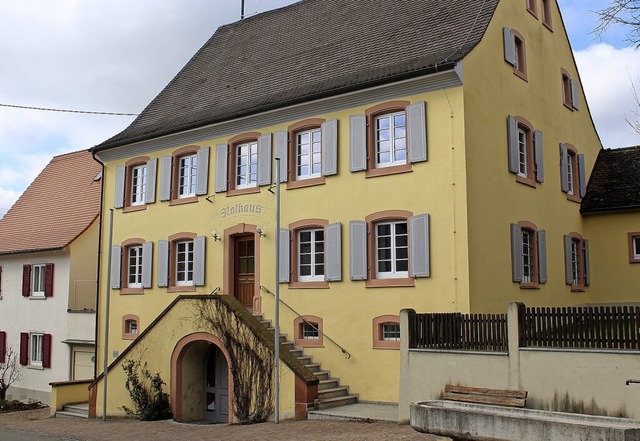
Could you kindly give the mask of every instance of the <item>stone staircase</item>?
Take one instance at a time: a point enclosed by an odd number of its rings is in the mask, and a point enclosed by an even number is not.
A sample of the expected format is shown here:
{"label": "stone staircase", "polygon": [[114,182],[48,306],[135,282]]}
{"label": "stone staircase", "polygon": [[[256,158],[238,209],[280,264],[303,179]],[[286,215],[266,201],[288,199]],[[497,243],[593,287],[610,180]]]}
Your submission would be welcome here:
{"label": "stone staircase", "polygon": [[83,418],[88,418],[89,408],[88,401],[83,403],[76,403],[64,405],[62,411],[56,411],[55,416],[58,417]]}
{"label": "stone staircase", "polygon": [[[304,355],[304,349],[300,347],[296,347],[293,341],[287,339],[287,334],[280,334],[281,347],[287,349],[299,359],[319,380],[318,389],[318,399],[313,403],[309,403],[309,410],[319,410],[354,404],[358,402],[358,394],[349,394],[349,387],[341,385],[338,378],[332,377],[330,371],[322,369],[321,363],[314,361],[311,355]],[[254,317],[267,328],[270,332],[275,333],[275,329],[270,320],[264,318],[262,314],[254,314]]]}

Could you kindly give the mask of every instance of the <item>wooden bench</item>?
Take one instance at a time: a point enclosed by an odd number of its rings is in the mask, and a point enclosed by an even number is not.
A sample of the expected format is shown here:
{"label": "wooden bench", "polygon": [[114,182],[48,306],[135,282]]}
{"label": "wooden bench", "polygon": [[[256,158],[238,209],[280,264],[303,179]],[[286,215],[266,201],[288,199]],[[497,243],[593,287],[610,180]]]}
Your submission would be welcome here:
{"label": "wooden bench", "polygon": [[470,387],[450,385],[446,385],[443,397],[446,400],[483,404],[487,404],[505,406],[518,407],[522,408],[526,406],[527,391],[503,389],[495,389]]}

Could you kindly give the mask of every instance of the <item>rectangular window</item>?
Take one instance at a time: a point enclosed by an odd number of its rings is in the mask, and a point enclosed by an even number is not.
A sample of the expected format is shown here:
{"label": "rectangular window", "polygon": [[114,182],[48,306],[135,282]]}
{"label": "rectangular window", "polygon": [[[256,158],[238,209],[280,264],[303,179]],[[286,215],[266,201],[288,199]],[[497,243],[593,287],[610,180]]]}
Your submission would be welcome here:
{"label": "rectangular window", "polygon": [[407,163],[406,124],[406,120],[405,111],[376,116],[374,120],[375,126],[375,143],[376,167],[385,167],[404,164]]}
{"label": "rectangular window", "polygon": [[193,285],[194,254],[194,241],[182,241],[176,243],[176,286],[189,286]]}
{"label": "rectangular window", "polygon": [[398,323],[389,322],[381,324],[381,333],[383,341],[400,341],[400,324]]}
{"label": "rectangular window", "polygon": [[574,233],[564,236],[565,260],[565,283],[571,286],[571,290],[580,292],[585,290],[585,287],[590,284],[588,241],[581,238],[579,234]]}
{"label": "rectangular window", "polygon": [[581,281],[580,274],[580,241],[577,239],[571,239],[571,265],[572,285],[579,285]]}
{"label": "rectangular window", "polygon": [[142,288],[142,282],[143,264],[142,266],[143,246],[132,246],[128,248],[128,257],[127,255],[128,263],[127,272],[128,276],[127,285],[130,288]]}
{"label": "rectangular window", "polygon": [[533,248],[532,235],[531,231],[526,229],[521,229],[522,249],[522,283],[531,283],[534,271],[533,258]]}
{"label": "rectangular window", "polygon": [[324,260],[325,256],[324,237],[324,229],[310,229],[308,230],[302,230],[298,232],[298,256],[299,270],[298,281],[324,281]]}
{"label": "rectangular window", "polygon": [[131,169],[131,206],[141,205],[145,204],[145,199],[147,184],[147,165],[142,165],[136,166]]}
{"label": "rectangular window", "polygon": [[518,175],[520,176],[527,177],[527,154],[527,132],[518,127],[518,159],[519,163],[518,170]]}
{"label": "rectangular window", "polygon": [[40,264],[38,265],[32,265],[32,297],[45,297],[45,264]]}
{"label": "rectangular window", "polygon": [[319,339],[319,332],[317,323],[311,323],[313,322],[306,323],[306,322],[302,324],[302,338],[305,339],[312,339],[316,340]]}
{"label": "rectangular window", "polygon": [[376,258],[377,278],[404,278],[408,277],[408,233],[406,220],[398,222],[386,222],[376,224]]}
{"label": "rectangular window", "polygon": [[640,263],[640,232],[632,232],[628,234],[629,263]]}
{"label": "rectangular window", "polygon": [[635,236],[633,239],[633,251],[634,257],[636,260],[640,260],[640,236]]}
{"label": "rectangular window", "polygon": [[238,189],[257,187],[258,167],[258,146],[257,141],[254,142],[244,143],[236,146],[236,177],[235,188]]}
{"label": "rectangular window", "polygon": [[196,195],[198,158],[196,154],[180,157],[179,162],[178,181],[178,197],[181,198],[194,196]]}
{"label": "rectangular window", "polygon": [[37,333],[32,333],[30,336],[30,365],[38,366],[42,366],[43,362],[43,334]]}
{"label": "rectangular window", "polygon": [[567,195],[574,195],[575,181],[574,183],[575,177],[575,170],[576,156],[574,152],[568,151],[568,159],[566,164],[567,166]]}
{"label": "rectangular window", "polygon": [[126,320],[125,323],[125,333],[130,334],[137,334],[138,330],[138,328],[137,321],[133,320]]}
{"label": "rectangular window", "polygon": [[551,30],[552,30],[552,22],[551,7],[550,0],[542,0],[542,21],[545,26]]}
{"label": "rectangular window", "polygon": [[296,180],[309,179],[321,176],[322,168],[322,143],[321,128],[314,129],[298,132],[296,135]]}

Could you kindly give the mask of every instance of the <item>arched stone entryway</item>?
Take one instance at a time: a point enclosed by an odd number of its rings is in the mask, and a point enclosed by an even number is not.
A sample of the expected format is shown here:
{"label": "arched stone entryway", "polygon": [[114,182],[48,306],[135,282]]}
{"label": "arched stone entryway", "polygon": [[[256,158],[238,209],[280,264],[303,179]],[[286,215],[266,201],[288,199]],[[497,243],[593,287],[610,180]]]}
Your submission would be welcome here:
{"label": "arched stone entryway", "polygon": [[228,423],[232,422],[232,379],[229,367],[229,356],[219,339],[208,333],[200,332],[185,336],[177,343],[172,355],[171,364],[171,390],[170,399],[175,421],[186,422],[216,422]]}

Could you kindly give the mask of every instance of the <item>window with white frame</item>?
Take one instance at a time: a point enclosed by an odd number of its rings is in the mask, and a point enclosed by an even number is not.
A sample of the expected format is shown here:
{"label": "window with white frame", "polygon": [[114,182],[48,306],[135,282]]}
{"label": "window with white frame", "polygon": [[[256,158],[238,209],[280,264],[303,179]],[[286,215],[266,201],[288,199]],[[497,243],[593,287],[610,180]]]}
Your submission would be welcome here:
{"label": "window with white frame", "polygon": [[143,258],[143,249],[142,245],[133,245],[128,247],[127,256],[127,286],[130,288],[142,288]]}
{"label": "window with white frame", "polygon": [[176,286],[189,286],[193,285],[194,254],[194,241],[180,241],[175,243],[176,249],[176,269],[175,273],[176,281]]}
{"label": "window with white frame", "polygon": [[181,198],[196,196],[197,178],[198,158],[196,154],[179,157],[178,184],[178,197]]}
{"label": "window with white frame", "polygon": [[633,251],[634,257],[636,260],[640,259],[640,236],[635,236],[633,239]]}
{"label": "window with white frame", "polygon": [[319,332],[318,325],[317,323],[309,322],[304,322],[302,325],[302,338],[305,339],[315,339],[313,340],[319,339]]}
{"label": "window with white frame", "polygon": [[32,297],[45,297],[45,265],[43,264],[32,265]]}
{"label": "window with white frame", "polygon": [[628,239],[629,259],[629,263],[640,263],[640,232],[631,232],[627,234]]}
{"label": "window with white frame", "polygon": [[42,366],[43,362],[43,334],[39,333],[30,333],[30,365],[37,366]]}
{"label": "window with white frame", "polygon": [[381,324],[381,339],[384,341],[400,341],[400,324],[393,322],[387,322]]}
{"label": "window with white frame", "polygon": [[324,228],[315,228],[298,231],[298,280],[302,282],[309,281],[324,281],[324,261],[325,257],[324,236]]}
{"label": "window with white frame", "polygon": [[320,317],[307,315],[297,317],[294,321],[294,340],[295,346],[302,347],[323,347],[323,319]]}
{"label": "window with white frame", "polygon": [[131,198],[130,205],[133,206],[142,205],[146,203],[145,199],[147,183],[147,164],[138,165],[131,168]]}
{"label": "window with white frame", "polygon": [[125,320],[125,333],[130,334],[137,334],[138,332],[138,324],[136,320],[132,319],[127,319],[129,320]]}
{"label": "window with white frame", "polygon": [[586,286],[589,285],[590,276],[589,271],[589,254],[588,241],[584,239],[577,233],[571,233],[564,236],[565,262],[565,283],[571,286],[572,291],[584,291]]}
{"label": "window with white frame", "polygon": [[578,154],[575,148],[569,144],[560,144],[561,166],[561,189],[566,195],[567,199],[576,202],[580,202],[581,198],[586,194],[586,179],[585,160],[583,154]]}
{"label": "window with white frame", "polygon": [[374,317],[372,321],[372,328],[373,332],[372,337],[372,347],[375,349],[387,349],[396,350],[400,348],[400,340],[401,336],[400,325],[400,320],[398,315],[381,315],[383,316]]}
{"label": "window with white frame", "polygon": [[406,164],[407,162],[407,156],[406,115],[404,111],[375,116],[374,120],[375,128],[375,164],[377,168]]}
{"label": "window with white frame", "polygon": [[39,368],[51,368],[51,346],[52,338],[51,334],[47,334],[40,332],[20,332],[20,343],[19,360],[21,365]]}
{"label": "window with white frame", "polygon": [[523,177],[527,177],[528,171],[528,152],[527,143],[528,132],[522,128],[518,126],[518,175]]}
{"label": "window with white frame", "polygon": [[296,132],[296,180],[301,180],[320,177],[322,172],[322,141],[321,128],[317,128]]}
{"label": "window with white frame", "polygon": [[539,285],[547,282],[546,243],[546,231],[538,229],[533,223],[526,221],[522,221],[511,225],[512,267],[512,281],[520,283],[520,288],[538,288]]}
{"label": "window with white frame", "polygon": [[408,233],[406,221],[397,221],[393,222],[383,222],[375,224],[376,244],[376,258],[377,278],[404,278],[408,277],[409,254],[408,253]]}
{"label": "window with white frame", "polygon": [[255,187],[257,186],[258,170],[258,144],[256,140],[251,142],[243,143],[236,146],[236,158],[235,189],[241,189]]}

